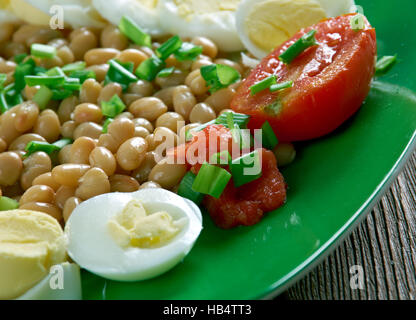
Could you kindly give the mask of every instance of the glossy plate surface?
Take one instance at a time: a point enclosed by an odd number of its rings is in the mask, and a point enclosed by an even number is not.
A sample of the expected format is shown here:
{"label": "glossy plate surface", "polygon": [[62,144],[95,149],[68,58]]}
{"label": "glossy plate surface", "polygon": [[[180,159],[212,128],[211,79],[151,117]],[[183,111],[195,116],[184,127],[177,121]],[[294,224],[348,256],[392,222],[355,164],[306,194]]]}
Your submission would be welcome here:
{"label": "glossy plate surface", "polygon": [[414,0],[401,0],[400,4],[390,1],[369,0],[356,2],[364,7],[365,13],[377,30],[379,46],[379,55],[389,55],[397,53],[401,62],[389,74],[373,84],[373,89],[360,111],[341,128],[328,137],[297,146],[298,154],[296,162],[282,172],[289,186],[288,201],[284,207],[269,215],[257,226],[226,231],[216,228],[205,214],[204,229],[191,254],[179,265],[161,277],[138,283],[123,283],[108,281],[86,272],[82,274],[84,299],[252,299],[270,297],[279,293],[310,269],[316,263],[333,249],[339,241],[351,231],[352,227],[362,219],[393,180],[414,148],[416,124],[416,97],[412,92],[416,91],[416,60],[414,56],[416,49],[416,38],[412,34],[416,28],[414,13],[416,6]]}

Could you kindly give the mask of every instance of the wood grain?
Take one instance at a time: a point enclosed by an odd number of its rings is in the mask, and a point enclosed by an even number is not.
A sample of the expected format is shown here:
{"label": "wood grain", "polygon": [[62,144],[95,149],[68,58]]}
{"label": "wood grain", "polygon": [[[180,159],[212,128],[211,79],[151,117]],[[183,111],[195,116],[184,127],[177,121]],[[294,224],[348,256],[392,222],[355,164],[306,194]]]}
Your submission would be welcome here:
{"label": "wood grain", "polygon": [[[280,298],[294,300],[302,299],[311,300],[385,300],[389,299],[416,300],[416,152],[406,167],[392,186],[362,224],[320,265],[304,278],[283,294]],[[350,288],[350,268],[355,265],[361,265],[364,271],[364,290]]]}

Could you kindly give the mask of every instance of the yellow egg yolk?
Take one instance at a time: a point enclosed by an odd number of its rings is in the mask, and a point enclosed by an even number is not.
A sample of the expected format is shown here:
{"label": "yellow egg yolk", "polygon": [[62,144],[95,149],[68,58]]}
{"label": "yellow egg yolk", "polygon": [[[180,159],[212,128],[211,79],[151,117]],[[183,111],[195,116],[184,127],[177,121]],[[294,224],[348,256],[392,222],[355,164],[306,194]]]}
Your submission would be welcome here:
{"label": "yellow egg yolk", "polygon": [[192,0],[175,0],[174,2],[178,9],[178,13],[183,17],[187,19],[191,19],[194,14],[203,14],[215,12],[226,11],[236,11],[239,4],[242,0],[214,0],[210,1]]}
{"label": "yellow egg yolk", "polygon": [[251,41],[259,48],[266,52],[270,52],[292,36],[302,28],[312,25],[326,18],[326,14],[321,5],[313,0],[268,0],[254,5],[244,22],[244,26]]}

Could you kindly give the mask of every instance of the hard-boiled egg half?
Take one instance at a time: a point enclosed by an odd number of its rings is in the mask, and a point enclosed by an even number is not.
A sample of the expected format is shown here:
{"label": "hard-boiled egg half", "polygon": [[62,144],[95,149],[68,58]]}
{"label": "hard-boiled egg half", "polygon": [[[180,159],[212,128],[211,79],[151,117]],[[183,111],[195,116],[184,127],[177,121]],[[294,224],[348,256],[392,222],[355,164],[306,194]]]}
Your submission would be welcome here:
{"label": "hard-boiled egg half", "polygon": [[152,278],[166,272],[180,262],[190,252],[202,229],[202,217],[199,208],[189,201],[171,192],[161,189],[143,189],[131,194],[119,193],[112,193],[98,196],[82,203],[72,213],[64,229],[68,239],[68,254],[77,264],[91,272],[108,279],[122,281],[137,281]]}
{"label": "hard-boiled egg half", "polygon": [[199,0],[159,0],[159,16],[161,26],[168,32],[172,34],[177,34],[183,37],[188,37],[203,36],[211,39],[224,51],[238,51],[244,49],[243,45],[238,36],[235,21],[235,13],[241,0],[213,0],[209,1]]}
{"label": "hard-boiled egg half", "polygon": [[236,15],[237,29],[241,40],[248,51],[258,58],[263,58],[302,28],[312,25],[323,19],[353,12],[355,9],[354,0],[242,0]]}

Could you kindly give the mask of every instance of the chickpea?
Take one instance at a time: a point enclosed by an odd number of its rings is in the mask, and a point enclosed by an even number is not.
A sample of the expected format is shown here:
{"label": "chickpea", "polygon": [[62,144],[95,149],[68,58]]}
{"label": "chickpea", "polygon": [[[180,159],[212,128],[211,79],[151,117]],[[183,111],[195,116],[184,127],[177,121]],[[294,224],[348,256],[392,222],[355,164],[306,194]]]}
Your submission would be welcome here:
{"label": "chickpea", "polygon": [[101,123],[103,117],[101,109],[97,105],[89,103],[82,103],[76,107],[73,113],[73,120],[77,123],[90,122]]}
{"label": "chickpea", "polygon": [[176,146],[178,142],[178,138],[177,134],[168,128],[164,127],[157,127],[154,132],[153,143],[156,147],[153,149],[149,149],[149,151],[151,151],[155,150],[156,152],[156,161],[158,161],[164,157],[166,153],[167,150]]}
{"label": "chickpea", "polygon": [[16,153],[12,152],[4,152],[0,154],[0,185],[5,186],[10,186],[16,183],[18,180],[23,168],[23,163],[20,157]]}
{"label": "chickpea", "polygon": [[16,129],[20,132],[24,132],[28,131],[33,128],[36,122],[37,118],[39,114],[39,110],[37,105],[31,101],[26,101],[19,105],[16,111],[16,116],[14,120],[14,124]]}
{"label": "chickpea", "polygon": [[92,49],[97,47],[98,43],[97,38],[94,33],[89,30],[85,28],[80,28],[82,29],[75,30],[71,33],[73,34],[71,38],[70,47],[74,55],[76,60],[82,60],[86,52]]}
{"label": "chickpea", "polygon": [[149,181],[145,183],[140,186],[139,190],[145,189],[158,188],[162,188],[158,183],[151,181]]}
{"label": "chickpea", "polygon": [[13,34],[15,26],[13,23],[2,23],[0,29],[0,43],[2,43],[6,42],[10,40]]}
{"label": "chickpea", "polygon": [[209,89],[206,83],[201,74],[200,69],[198,69],[193,71],[189,74],[185,80],[185,84],[189,87],[194,94],[198,96],[203,95],[208,92]]}
{"label": "chickpea", "polygon": [[218,53],[218,49],[215,43],[209,39],[204,37],[196,37],[192,39],[192,43],[203,48],[203,54],[210,57],[210,58],[214,58],[216,57]]}
{"label": "chickpea", "polygon": [[59,151],[58,155],[58,159],[60,164],[65,164],[70,163],[70,159],[71,153],[72,144],[70,144],[65,146]]}
{"label": "chickpea", "polygon": [[9,148],[10,151],[18,151],[16,150],[24,151],[28,143],[32,141],[45,142],[47,141],[41,136],[37,134],[28,133],[20,136],[13,141],[10,145]]}
{"label": "chickpea", "polygon": [[51,160],[47,154],[43,152],[36,152],[31,155],[23,161],[23,169],[22,173],[20,177],[20,183],[23,189],[26,190],[31,187],[33,182],[35,178],[45,173],[50,172],[52,168],[52,164]]}
{"label": "chickpea", "polygon": [[117,144],[117,148],[123,143],[127,140],[132,138],[134,137],[135,127],[134,122],[126,118],[121,118],[114,120],[108,127],[108,134],[112,135],[115,140]]}
{"label": "chickpea", "polygon": [[225,109],[223,110],[218,114],[221,115],[228,112],[235,112],[231,109]]}
{"label": "chickpea", "polygon": [[190,88],[184,85],[183,85],[176,87],[173,92],[173,105],[175,112],[176,112],[181,115],[184,119],[188,121],[189,120],[189,116],[193,107],[196,105],[197,101],[190,89]]}
{"label": "chickpea", "polygon": [[115,119],[124,118],[126,118],[130,120],[134,120],[134,115],[129,112],[124,112],[120,114],[115,117]]}
{"label": "chickpea", "polygon": [[77,124],[74,122],[76,121],[69,120],[71,121],[67,121],[61,125],[61,134],[64,138],[68,138],[73,139],[74,135],[74,132],[77,127]]}
{"label": "chickpea", "polygon": [[145,118],[150,121],[155,121],[157,118],[168,110],[167,106],[159,99],[154,97],[146,97],[140,99],[133,102],[129,108],[129,111],[137,117]]}
{"label": "chickpea", "polygon": [[146,119],[142,118],[136,118],[132,120],[134,121],[133,122],[136,127],[139,126],[146,128],[151,134],[154,130],[154,128],[151,122]]}
{"label": "chickpea", "polygon": [[75,129],[73,133],[73,137],[75,140],[79,138],[84,136],[87,137],[94,139],[99,139],[100,135],[102,134],[102,130],[103,130],[102,126],[96,123],[92,122],[86,122],[79,124]]}
{"label": "chickpea", "polygon": [[125,93],[122,95],[122,99],[124,103],[127,107],[130,107],[131,104],[142,97],[141,95],[129,93]]}
{"label": "chickpea", "polygon": [[26,203],[33,202],[54,203],[55,199],[55,193],[53,189],[48,186],[44,185],[35,185],[26,190],[22,197],[21,197],[19,202],[20,206]]}
{"label": "chickpea", "polygon": [[146,138],[150,133],[146,128],[138,126],[136,126],[135,129],[134,137],[137,137]]}
{"label": "chickpea", "polygon": [[1,55],[5,57],[6,59],[10,59],[17,55],[25,53],[27,53],[27,48],[24,44],[20,43],[12,42],[8,42],[10,43],[6,43],[1,49]]}
{"label": "chickpea", "polygon": [[139,189],[140,185],[135,179],[127,175],[117,174],[115,174],[109,178],[111,188],[111,192],[124,192],[128,193],[136,191]]}
{"label": "chickpea", "polygon": [[155,93],[154,96],[164,102],[166,106],[167,106],[169,110],[173,110],[173,93],[175,89],[175,87],[170,87],[163,89]]}
{"label": "chickpea", "polygon": [[201,58],[200,56],[200,58],[194,61],[191,68],[192,71],[199,70],[203,67],[206,66],[213,64],[212,60],[208,58]]}
{"label": "chickpea", "polygon": [[288,165],[292,163],[295,160],[296,156],[296,151],[292,143],[279,143],[275,148],[273,151],[274,153],[279,167],[283,167]]}
{"label": "chickpea", "polygon": [[[108,134],[103,134],[99,137],[98,141],[97,146],[102,147],[104,147],[109,150],[113,153],[116,153],[120,144],[118,140],[115,139],[112,135],[107,133]],[[134,132],[133,130],[133,134],[134,136]]]}
{"label": "chickpea", "polygon": [[173,73],[167,77],[157,77],[155,81],[157,85],[158,85],[162,88],[166,88],[183,84],[185,80],[188,75],[188,73],[183,71],[179,69],[175,69]]}
{"label": "chickpea", "polygon": [[0,153],[1,153],[7,150],[7,144],[1,137],[0,139]]}
{"label": "chickpea", "polygon": [[16,113],[18,109],[18,106],[14,106],[16,107],[11,108],[1,115],[0,116],[0,138],[4,140],[7,144],[9,144],[18,137],[21,133],[15,128],[14,121],[16,117]]}
{"label": "chickpea", "polygon": [[216,114],[215,112],[208,104],[204,103],[199,103],[195,105],[190,114],[190,121],[193,123],[206,123],[215,119],[216,119]]}
{"label": "chickpea", "polygon": [[89,159],[90,153],[94,150],[96,146],[96,142],[92,139],[88,137],[81,137],[74,141],[71,148],[70,161],[71,163],[80,164],[89,164]]}
{"label": "chickpea", "polygon": [[102,89],[100,94],[98,98],[98,103],[100,106],[102,102],[105,101],[109,101],[114,95],[118,95],[120,98],[122,94],[122,88],[120,84],[116,83],[109,83]]}
{"label": "chickpea", "polygon": [[[79,105],[79,101],[78,97],[74,96],[70,96],[62,101],[59,106],[58,111],[57,110],[58,117],[61,123],[67,122],[67,121],[71,120],[71,115],[75,109],[76,106]],[[84,82],[84,85],[87,81],[91,79],[89,79]]]}
{"label": "chickpea", "polygon": [[36,211],[45,213],[55,218],[58,222],[62,222],[62,213],[60,209],[56,206],[54,204],[38,202],[30,202],[22,205],[19,209]]}
{"label": "chickpea", "polygon": [[149,175],[149,180],[157,183],[166,189],[171,189],[181,181],[183,177],[187,172],[186,165],[182,164],[174,164],[174,159],[165,158],[157,164],[152,170]]}
{"label": "chickpea", "polygon": [[84,174],[80,180],[78,188],[76,189],[75,196],[83,200],[86,200],[101,194],[109,193],[111,189],[109,180],[107,176],[103,170],[99,168],[92,168]]}
{"label": "chickpea", "polygon": [[64,47],[62,46],[67,46],[69,43],[66,39],[62,38],[57,38],[53,39],[47,43],[48,45],[53,47],[57,49]]}
{"label": "chickpea", "polygon": [[102,90],[101,84],[94,79],[90,78],[85,81],[82,85],[80,92],[80,100],[83,104],[84,103],[96,104]]}
{"label": "chickpea", "polygon": [[103,48],[114,48],[120,50],[124,50],[128,45],[128,40],[121,32],[117,27],[112,25],[109,25],[103,29],[101,33],[100,41]]}
{"label": "chickpea", "polygon": [[94,72],[96,76],[96,80],[100,83],[104,81],[107,73],[109,69],[109,65],[107,64],[101,64],[99,65],[93,65],[86,68],[86,70]]}
{"label": "chickpea", "polygon": [[143,183],[147,181],[150,173],[153,168],[156,164],[156,159],[155,161],[156,156],[155,152],[151,151],[152,152],[147,152],[143,161],[139,167],[135,170],[133,171],[132,175],[139,183]]}
{"label": "chickpea", "polygon": [[63,216],[65,223],[67,222],[74,209],[82,202],[81,199],[80,199],[76,197],[70,197],[65,203],[63,209]]}
{"label": "chickpea", "polygon": [[51,171],[46,173],[42,174],[35,178],[32,183],[32,186],[42,185],[47,186],[54,190],[55,192],[59,189],[60,185],[53,179]]}
{"label": "chickpea", "polygon": [[205,100],[205,103],[211,106],[216,113],[218,113],[225,109],[230,107],[231,102],[235,94],[235,90],[232,89],[228,87],[217,91],[215,92]]}
{"label": "chickpea", "polygon": [[75,57],[71,49],[66,45],[63,46],[57,49],[57,55],[61,60],[64,65],[71,63],[72,63],[75,61]]}
{"label": "chickpea", "polygon": [[89,165],[81,164],[64,164],[54,167],[52,171],[52,176],[55,181],[61,185],[72,187],[77,187],[79,183],[79,179],[91,168]]}
{"label": "chickpea", "polygon": [[118,163],[122,169],[129,171],[133,170],[139,167],[143,161],[147,150],[147,143],[144,138],[136,137],[128,140],[121,145],[117,152],[116,157]]}
{"label": "chickpea", "polygon": [[152,83],[144,80],[137,80],[139,81],[130,84],[127,90],[128,93],[140,95],[138,96],[142,97],[147,97],[152,95],[154,91],[154,87],[153,87]]}
{"label": "chickpea", "polygon": [[95,147],[97,148],[93,149],[89,156],[89,162],[91,166],[92,167],[96,167],[100,168],[105,172],[107,176],[109,176],[113,175],[116,169],[117,165],[116,160],[113,154],[107,149],[103,147]]}
{"label": "chickpea", "polygon": [[33,132],[38,134],[45,138],[50,143],[55,141],[59,138],[60,134],[60,123],[59,119],[57,115],[53,110],[48,109],[43,111],[42,111],[38,118],[34,127]]}
{"label": "chickpea", "polygon": [[201,125],[198,123],[191,123],[181,128],[179,135],[179,140],[178,144],[184,144],[186,141],[186,133],[193,129],[194,129]]}
{"label": "chickpea", "polygon": [[112,48],[95,48],[90,50],[85,53],[84,58],[85,61],[88,66],[92,65],[103,64],[107,63],[109,60],[113,59],[119,55],[120,51],[116,49]]}
{"label": "chickpea", "polygon": [[167,112],[159,117],[156,121],[156,127],[164,127],[168,128],[174,132],[178,132],[178,128],[179,130],[181,126],[184,126],[185,122],[184,118],[178,113],[174,112]]}
{"label": "chickpea", "polygon": [[74,187],[64,186],[64,185],[60,187],[59,188],[56,192],[56,197],[55,204],[62,210],[67,200],[75,195],[76,188]]}
{"label": "chickpea", "polygon": [[49,69],[55,67],[62,67],[64,64],[60,57],[59,56],[55,56],[52,58],[44,58],[40,59],[39,64],[38,62],[39,66]]}
{"label": "chickpea", "polygon": [[2,58],[0,58],[0,73],[7,73],[14,72],[16,68],[17,64],[15,62],[11,61],[5,60]]}
{"label": "chickpea", "polygon": [[136,70],[139,65],[145,60],[149,57],[146,54],[140,50],[134,49],[127,49],[123,51],[117,56],[117,60],[121,61],[122,62],[133,62],[134,64],[134,69]]}

